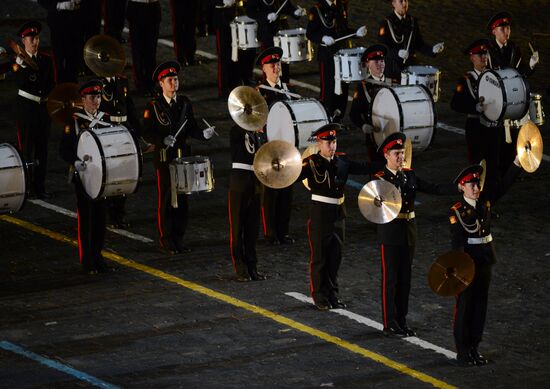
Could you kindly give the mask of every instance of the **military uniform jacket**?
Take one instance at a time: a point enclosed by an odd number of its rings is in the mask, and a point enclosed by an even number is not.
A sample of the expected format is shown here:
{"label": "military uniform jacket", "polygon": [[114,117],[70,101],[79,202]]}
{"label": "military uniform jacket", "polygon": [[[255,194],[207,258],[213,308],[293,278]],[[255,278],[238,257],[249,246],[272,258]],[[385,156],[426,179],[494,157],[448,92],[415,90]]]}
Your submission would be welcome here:
{"label": "military uniform jacket", "polygon": [[476,264],[488,263],[492,264],[496,262],[496,256],[492,241],[484,243],[474,243],[476,239],[481,239],[485,238],[491,234],[491,207],[508,189],[522,170],[513,163],[505,175],[502,181],[496,186],[495,193],[487,193],[482,191],[475,207],[471,205],[463,199],[455,203],[450,210],[449,217],[451,232],[451,241],[452,249],[467,252],[473,259]]}
{"label": "military uniform jacket", "polygon": [[258,181],[252,168],[256,152],[267,140],[266,136],[264,132],[259,132],[247,131],[236,125],[231,128],[230,135],[230,145],[232,166],[229,183],[231,191],[243,192],[252,191],[260,194],[263,190],[263,185]]}
{"label": "military uniform jacket", "polygon": [[141,124],[139,120],[135,106],[132,99],[129,95],[129,86],[128,79],[123,76],[116,76],[109,80],[106,78],[102,79],[103,83],[103,90],[100,110],[109,114],[114,126],[118,123],[124,123],[124,125],[129,125],[130,129],[133,130],[137,137],[141,136]]}
{"label": "military uniform jacket", "polygon": [[525,76],[532,74],[534,70],[529,67],[529,60],[525,61],[523,60],[521,51],[519,46],[517,46],[514,42],[510,41],[501,49],[495,39],[492,39],[488,46],[488,68],[495,69],[512,68],[517,69],[519,73]]}
{"label": "military uniform jacket", "polygon": [[319,62],[329,61],[333,61],[333,56],[339,49],[344,47],[343,41],[340,41],[331,46],[326,47],[322,45],[322,36],[330,36],[336,39],[356,31],[348,28],[348,15],[343,5],[339,1],[336,5],[330,6],[325,0],[321,0],[309,10],[308,18],[308,22],[306,34],[307,38],[318,45],[318,50],[317,57]]}
{"label": "military uniform jacket", "polygon": [[285,0],[248,0],[245,6],[248,16],[258,22],[258,39],[264,47],[269,47],[273,46],[273,38],[279,30],[288,29],[289,25],[285,15],[291,15],[296,19],[300,18],[294,15],[294,11],[297,9],[290,0],[288,0],[279,13],[278,17],[275,21],[270,23],[267,18],[268,13],[276,13]]}
{"label": "military uniform jacket", "polygon": [[[414,210],[414,205],[417,191],[435,194],[439,194],[443,192],[438,186],[427,182],[419,178],[412,169],[403,169],[401,174],[394,175],[386,166],[380,171],[373,176],[391,183],[398,188],[401,193],[402,205],[399,211],[400,215],[410,215]],[[387,245],[402,245],[415,246],[417,233],[416,222],[416,218],[401,218],[399,217],[388,223],[377,225],[377,232],[379,243]]]}
{"label": "military uniform jacket", "polygon": [[[144,138],[155,145],[154,163],[157,168],[163,165],[167,166],[170,162],[178,157],[178,149],[184,157],[187,151],[186,144],[187,137],[190,136],[200,140],[205,140],[203,132],[198,126],[194,117],[192,104],[186,96],[177,95],[176,101],[171,108],[162,94],[147,103],[144,113]],[[161,162],[161,150],[166,149],[164,142],[164,138],[170,135],[175,135],[187,118],[187,123],[177,137],[174,146],[166,150],[166,160]]]}
{"label": "military uniform jacket", "polygon": [[[353,96],[352,104],[350,112],[350,119],[357,127],[361,128],[365,124],[372,125],[372,103],[377,92],[383,87],[382,83],[387,83],[383,81],[379,83],[369,74],[365,80],[364,80],[357,86]],[[387,85],[389,86],[392,84],[388,82]],[[368,82],[369,80],[375,82]]]}
{"label": "military uniform jacket", "polygon": [[13,67],[16,83],[19,89],[35,96],[44,98],[48,96],[55,84],[54,77],[54,71],[52,58],[48,55],[38,51],[35,62],[38,64],[38,71],[33,70],[28,64],[24,69],[22,66],[15,64]]}
{"label": "military uniform jacket", "polygon": [[398,56],[399,50],[408,48],[409,54],[408,62],[414,59],[416,50],[427,56],[435,57],[431,46],[425,43],[421,35],[417,19],[408,14],[401,19],[393,12],[383,20],[379,29],[379,40],[389,48],[386,58],[386,73],[393,77],[399,74],[404,66],[403,59]]}
{"label": "military uniform jacket", "polygon": [[[290,96],[283,93],[280,93],[265,89],[257,87],[259,92],[266,101],[269,108],[275,103],[279,101],[284,101],[291,100]],[[283,83],[280,81],[281,86],[275,84],[274,88],[282,90],[288,90],[289,92],[293,92],[287,87],[286,83]],[[267,80],[265,80],[259,84],[264,86],[272,87]]]}

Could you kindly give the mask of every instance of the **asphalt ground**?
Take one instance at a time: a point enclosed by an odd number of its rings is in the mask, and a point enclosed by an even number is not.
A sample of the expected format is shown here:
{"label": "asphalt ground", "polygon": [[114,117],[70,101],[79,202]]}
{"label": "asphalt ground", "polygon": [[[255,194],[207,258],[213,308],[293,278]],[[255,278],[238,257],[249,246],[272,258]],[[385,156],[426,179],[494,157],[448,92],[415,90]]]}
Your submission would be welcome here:
{"label": "asphalt ground", "polygon": [[[228,130],[232,124],[225,101],[217,99],[214,37],[198,39],[202,64],[184,69],[181,79],[183,92],[194,102],[196,116],[215,124],[220,135],[206,143],[193,142],[193,154],[208,155],[214,163],[215,191],[190,196],[190,222],[185,242],[194,250],[191,254],[168,257],[157,251],[155,184],[150,153],[145,155],[143,180],[138,192],[127,200],[129,233],[108,231],[105,256],[119,271],[108,275],[86,276],[81,274],[76,245],[75,199],[73,189],[67,182],[67,168],[57,155],[61,129],[57,124],[52,128],[47,185],[56,197],[46,203],[32,200],[18,213],[0,217],[1,250],[0,263],[0,387],[320,387],[385,387],[540,388],[549,386],[550,243],[547,238],[550,192],[548,164],[544,161],[535,174],[524,174],[495,207],[501,217],[492,223],[499,261],[494,267],[487,323],[481,350],[492,362],[483,368],[459,368],[453,362],[452,318],[454,299],[436,296],[427,285],[427,272],[433,260],[450,248],[447,211],[459,196],[419,195],[417,208],[419,235],[413,272],[409,324],[417,330],[420,337],[406,340],[385,338],[380,331],[380,261],[374,226],[362,217],[357,207],[357,187],[347,187],[347,233],[340,279],[342,298],[349,304],[347,309],[318,313],[307,300],[309,251],[306,233],[308,191],[296,183],[291,230],[297,241],[295,245],[272,247],[259,240],[260,269],[270,275],[266,282],[235,283],[229,253],[227,210],[227,182],[230,166]],[[460,52],[471,40],[483,35],[486,20],[504,5],[515,16],[512,38],[527,52],[532,33],[549,33],[545,18],[550,7],[547,1],[487,1],[480,3],[423,1],[412,2],[410,11],[421,20],[424,37],[428,42],[446,41],[446,50],[441,57],[426,63],[442,68],[442,94],[437,106],[441,127],[430,150],[414,155],[413,166],[420,176],[434,182],[449,182],[467,162],[464,137],[459,133],[465,119],[447,108],[455,81],[469,65]],[[9,38],[23,21],[31,17],[45,20],[42,9],[29,1],[3,0],[1,9],[0,38]],[[16,88],[12,78],[0,82],[0,142],[16,143],[14,109]],[[378,22],[389,8],[352,1],[349,14],[353,25],[366,24],[370,30],[362,45],[372,44]],[[541,64],[529,81],[532,89],[542,94],[548,86],[550,39],[537,34],[535,43],[541,52]],[[292,66],[292,78],[307,84],[296,88],[303,96],[317,97],[316,62]],[[361,132],[353,127],[339,138],[339,149],[360,160],[365,158]],[[171,40],[168,1],[163,1],[162,39]],[[158,62],[173,58],[172,48],[159,43]],[[548,124],[540,127],[544,141],[549,142]],[[136,105],[142,110],[146,98],[135,96]],[[41,44],[48,50],[48,31],[46,27]],[[354,175],[353,180],[361,186],[367,178]]]}

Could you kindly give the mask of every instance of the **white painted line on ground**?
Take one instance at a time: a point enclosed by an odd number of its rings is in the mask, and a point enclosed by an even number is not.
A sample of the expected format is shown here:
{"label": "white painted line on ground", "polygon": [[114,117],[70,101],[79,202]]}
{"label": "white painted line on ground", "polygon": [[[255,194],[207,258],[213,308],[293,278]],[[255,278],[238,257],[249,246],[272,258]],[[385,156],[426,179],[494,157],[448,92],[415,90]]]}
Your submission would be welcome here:
{"label": "white painted line on ground", "polygon": [[[401,338],[402,340],[421,347],[435,352],[441,354],[450,359],[456,359],[456,353],[416,337],[404,337],[406,338]],[[383,330],[383,325],[375,321],[364,316],[359,315],[345,309],[333,309],[329,311],[349,318],[359,323],[375,329],[381,331]],[[304,294],[296,292],[286,292],[285,295],[292,297],[302,302],[313,304],[313,299],[304,295]]]}

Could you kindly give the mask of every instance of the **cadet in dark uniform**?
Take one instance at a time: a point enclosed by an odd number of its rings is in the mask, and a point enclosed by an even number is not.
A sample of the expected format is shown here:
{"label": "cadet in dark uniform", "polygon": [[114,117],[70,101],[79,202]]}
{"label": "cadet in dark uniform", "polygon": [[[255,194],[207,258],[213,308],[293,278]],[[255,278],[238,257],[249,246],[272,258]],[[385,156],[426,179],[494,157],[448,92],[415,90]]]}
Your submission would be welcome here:
{"label": "cadet in dark uniform", "polygon": [[385,57],[387,53],[387,47],[380,44],[376,44],[367,48],[363,54],[361,60],[362,64],[367,68],[369,73],[366,78],[356,87],[349,116],[352,122],[364,132],[365,136],[368,155],[371,161],[376,160],[384,161],[383,159],[377,152],[377,146],[373,136],[373,131],[380,131],[372,126],[372,103],[378,91],[384,86],[391,86],[391,80],[387,80],[384,73],[385,67]]}
{"label": "cadet in dark uniform", "polygon": [[416,50],[427,56],[433,57],[444,50],[444,43],[440,42],[432,46],[425,43],[420,32],[419,21],[408,13],[408,0],[391,0],[393,12],[384,19],[381,24],[379,30],[379,40],[389,48],[386,60],[386,73],[388,77],[396,80],[400,80],[402,70],[408,66],[415,64],[415,58]]}
{"label": "cadet in dark uniform", "polygon": [[435,194],[439,194],[443,191],[438,187],[420,179],[412,169],[403,168],[406,135],[399,132],[390,134],[381,144],[378,150],[386,160],[386,166],[374,175],[378,179],[384,180],[396,186],[401,193],[402,201],[402,206],[397,217],[390,222],[377,225],[378,240],[381,247],[382,293],[382,311],[384,330],[385,335],[408,336],[415,336],[415,331],[408,327],[406,320],[411,282],[411,268],[415,250],[417,232],[414,205],[417,191]]}
{"label": "cadet in dark uniform", "polygon": [[308,235],[311,252],[310,257],[310,291],[317,310],[327,310],[331,308],[345,308],[346,306],[338,297],[339,288],[337,277],[342,258],[342,246],[344,241],[346,212],[344,202],[344,189],[349,174],[371,174],[373,170],[368,163],[360,163],[349,160],[343,153],[336,153],[337,143],[337,131],[342,128],[339,124],[331,123],[321,127],[313,134],[316,138],[320,151],[304,159],[301,175],[298,180],[307,179],[311,192],[310,217],[308,221]]}
{"label": "cadet in dark uniform", "polygon": [[79,89],[84,106],[75,113],[72,122],[66,124],[60,144],[60,154],[63,160],[68,163],[73,174],[72,179],[75,189],[77,202],[78,238],[80,259],[84,272],[88,274],[94,274],[98,272],[107,272],[111,270],[106,264],[101,254],[104,244],[106,224],[106,202],[105,198],[90,199],[85,190],[79,177],[78,173],[87,169],[86,162],[79,160],[76,153],[79,134],[85,130],[92,130],[111,126],[108,115],[99,110],[101,99],[102,82],[98,80],[91,80],[81,85]]}
{"label": "cadet in dark uniform", "polygon": [[82,28],[83,20],[81,7],[81,0],[71,0],[67,1],[59,0],[38,0],[38,3],[47,9],[47,22],[50,29],[50,36],[54,59],[55,68],[56,70],[55,75],[57,83],[68,82],[77,82],[79,69],[83,61],[84,31]]}
{"label": "cadet in dark uniform", "polygon": [[46,193],[45,182],[47,166],[48,145],[51,123],[46,107],[47,96],[54,87],[54,70],[52,60],[50,56],[38,51],[40,40],[41,24],[36,21],[31,21],[22,25],[17,34],[21,38],[26,52],[38,66],[38,70],[34,70],[19,57],[16,58],[16,63],[13,68],[16,83],[19,88],[16,107],[19,148],[26,161],[34,163],[31,170],[30,180],[31,190],[36,197],[42,199],[50,198],[52,194]]}
{"label": "cadet in dark uniform", "polygon": [[496,255],[490,228],[491,220],[491,207],[506,191],[521,171],[517,157],[514,163],[510,165],[507,173],[494,191],[485,191],[480,189],[480,178],[483,168],[479,165],[469,166],[460,173],[454,181],[459,190],[463,194],[463,198],[452,206],[450,212],[451,241],[453,250],[463,251],[471,256],[475,264],[475,275],[471,284],[461,293],[457,297],[454,312],[454,327],[453,331],[457,352],[457,361],[464,365],[483,365],[488,362],[478,351],[478,346],[482,339],[485,324],[492,267],[496,260]]}
{"label": "cadet in dark uniform", "polygon": [[[290,15],[297,19],[308,14],[304,8],[293,6],[292,1],[278,0],[248,0],[246,3],[246,9],[249,17],[250,17],[258,22],[258,39],[261,43],[261,48],[265,50],[274,44],[273,38],[279,30],[289,29],[289,25],[286,17]],[[282,62],[281,67],[282,72],[281,77],[284,83],[288,83],[290,78],[289,65]],[[278,15],[277,12],[282,5],[282,8]]]}
{"label": "cadet in dark uniform", "polygon": [[[264,191],[263,200],[263,212],[264,234],[267,240],[272,244],[280,244],[278,243],[290,244],[294,243],[294,239],[289,235],[289,229],[293,191],[292,185],[285,188],[277,189],[266,187]],[[261,67],[263,74],[263,80],[261,85],[280,90],[288,90],[288,86],[279,77],[281,66],[282,49],[278,47],[272,47],[265,50],[258,56],[256,64]],[[277,101],[290,100],[291,96],[262,88],[258,88],[260,92],[265,99],[269,107]]]}
{"label": "cadet in dark uniform", "polygon": [[[114,125],[122,125],[129,129],[139,139],[142,133],[142,126],[137,114],[135,106],[129,92],[129,83],[127,78],[121,75],[111,77],[106,77],[100,80],[103,82],[102,97],[100,110],[109,114],[110,120]],[[120,229],[128,228],[129,224],[125,220],[125,210],[126,196],[119,196],[115,197],[110,197],[107,201],[110,227]]]}
{"label": "cadet in dark uniform", "polygon": [[[154,163],[157,179],[158,207],[158,225],[161,250],[169,254],[187,253],[191,250],[183,245],[183,239],[187,225],[188,215],[188,200],[186,194],[178,194],[177,199],[178,207],[173,207],[171,203],[171,185],[169,169],[169,163],[179,157],[186,156],[186,139],[190,136],[200,140],[210,139],[215,131],[212,127],[203,130],[198,127],[194,117],[192,104],[186,96],[176,94],[179,88],[178,72],[182,69],[180,64],[174,61],[168,61],[158,66],[153,75],[155,81],[160,85],[161,91],[160,95],[149,102],[144,112],[144,138],[155,145]],[[180,128],[183,128],[177,138],[175,136]]]}
{"label": "cadet in dark uniform", "polygon": [[264,186],[256,177],[253,167],[254,156],[258,149],[267,141],[262,127],[256,131],[247,131],[234,124],[230,132],[230,143],[232,166],[229,184],[228,205],[230,232],[230,248],[233,266],[238,282],[265,280],[267,276],[257,271],[257,262],[256,243],[260,227],[261,199]]}
{"label": "cadet in dark uniform", "polygon": [[320,89],[321,87],[320,99],[324,104],[329,115],[335,120],[341,120],[345,113],[348,95],[348,83],[342,83],[342,94],[337,96],[334,92],[334,87],[335,69],[333,56],[339,49],[344,48],[344,41],[334,42],[337,39],[355,32],[357,37],[362,37],[366,36],[367,30],[365,26],[361,26],[356,31],[348,27],[348,15],[343,3],[337,0],[321,0],[310,9],[308,16],[308,22],[306,35],[308,39],[317,44],[317,59],[319,64],[320,74]]}
{"label": "cadet in dark uniform", "polygon": [[125,43],[125,41],[122,37],[126,15],[127,0],[103,0],[105,13],[104,33],[112,37],[122,43]]}
{"label": "cadet in dark uniform", "polygon": [[184,66],[194,65],[196,62],[195,58],[196,44],[196,38],[195,31],[197,26],[200,8],[200,2],[206,0],[170,0],[170,5],[172,12],[172,25],[174,49],[177,60]]}
{"label": "cadet in dark uniform", "polygon": [[155,85],[152,81],[152,76],[156,66],[156,60],[157,42],[159,37],[159,33],[161,17],[161,7],[158,0],[128,0],[127,13],[127,17],[129,24],[130,39],[132,54],[132,62],[136,89],[146,96],[151,96],[154,89]]}

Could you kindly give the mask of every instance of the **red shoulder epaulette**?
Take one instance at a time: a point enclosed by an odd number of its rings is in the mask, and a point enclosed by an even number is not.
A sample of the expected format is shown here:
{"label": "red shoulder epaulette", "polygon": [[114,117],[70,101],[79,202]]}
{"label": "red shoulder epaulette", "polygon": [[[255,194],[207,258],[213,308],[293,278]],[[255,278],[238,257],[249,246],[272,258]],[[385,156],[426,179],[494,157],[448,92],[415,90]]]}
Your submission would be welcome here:
{"label": "red shoulder epaulette", "polygon": [[344,156],[347,154],[344,152],[335,152],[335,155],[340,156]]}
{"label": "red shoulder epaulette", "polygon": [[375,172],[374,176],[380,178],[384,176],[385,175],[384,171],[380,171],[376,173]]}
{"label": "red shoulder epaulette", "polygon": [[452,210],[456,210],[462,207],[462,205],[460,201],[456,203],[451,207]]}

